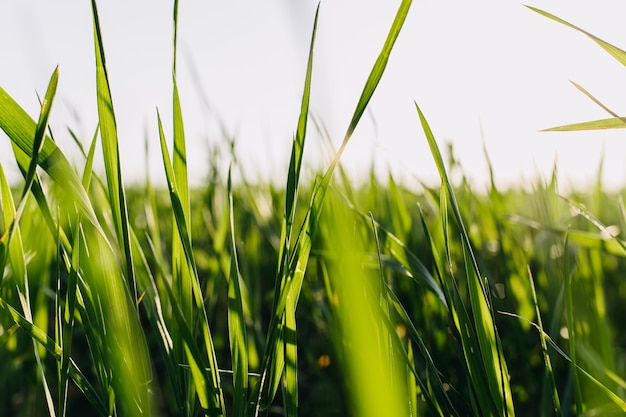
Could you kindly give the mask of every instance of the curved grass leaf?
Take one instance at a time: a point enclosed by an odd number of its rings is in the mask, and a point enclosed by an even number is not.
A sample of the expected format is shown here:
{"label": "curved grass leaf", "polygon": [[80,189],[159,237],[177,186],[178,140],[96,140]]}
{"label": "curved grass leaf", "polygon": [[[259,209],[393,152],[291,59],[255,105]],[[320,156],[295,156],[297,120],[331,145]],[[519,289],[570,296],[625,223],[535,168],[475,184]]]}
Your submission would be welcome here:
{"label": "curved grass leaf", "polygon": [[530,6],[525,6],[530,9],[550,19],[562,24],[575,30],[587,36],[601,47],[618,61],[624,65],[626,65],[626,51],[623,50],[609,43],[578,27],[556,16],[537,8]]}

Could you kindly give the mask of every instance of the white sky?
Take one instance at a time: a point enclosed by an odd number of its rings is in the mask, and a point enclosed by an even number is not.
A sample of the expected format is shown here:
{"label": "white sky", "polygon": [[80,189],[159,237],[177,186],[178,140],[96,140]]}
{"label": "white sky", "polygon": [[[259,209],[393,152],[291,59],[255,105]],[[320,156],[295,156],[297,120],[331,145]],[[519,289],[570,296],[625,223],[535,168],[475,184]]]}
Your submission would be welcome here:
{"label": "white sky", "polygon": [[[486,180],[487,170],[482,147],[486,145],[500,185],[529,180],[537,174],[548,175],[556,159],[562,184],[583,185],[593,180],[602,155],[605,159],[605,180],[611,186],[625,183],[626,135],[625,130],[578,133],[539,133],[539,129],[609,116],[568,83],[575,80],[619,114],[626,113],[622,94],[626,86],[626,68],[581,34],[538,15],[514,0],[465,0],[415,1],[368,112],[362,121],[342,159],[351,173],[368,172],[373,159],[380,173],[389,169],[398,177],[432,182],[436,172],[412,100],[420,104],[442,148],[451,141],[466,174],[478,185]],[[297,122],[316,0],[285,0],[212,2],[196,0],[180,0],[178,75],[189,150],[188,161],[193,182],[200,184],[207,172],[209,148],[221,143],[219,120],[236,140],[236,151],[251,177],[259,176],[285,181],[292,135]],[[38,114],[36,91],[43,95],[54,66],[60,65],[60,80],[51,123],[58,143],[78,166],[83,165],[65,128],[70,126],[87,144],[96,128],[96,114],[92,25],[89,1],[0,1],[0,83],[35,119]],[[153,179],[163,178],[156,126],[156,107],[167,122],[171,117],[171,90],[172,0],[110,0],[98,2],[117,123],[125,178],[132,181],[144,178],[144,138],[147,131],[151,146],[149,169]],[[340,143],[366,79],[384,41],[400,1],[378,0],[325,0],[321,4],[314,64],[311,110],[324,124],[336,146]],[[624,1],[529,0],[530,4],[557,15],[626,50],[626,33],[623,29]],[[310,125],[305,160],[319,166],[325,147]],[[7,137],[0,133],[0,164],[16,178]]]}

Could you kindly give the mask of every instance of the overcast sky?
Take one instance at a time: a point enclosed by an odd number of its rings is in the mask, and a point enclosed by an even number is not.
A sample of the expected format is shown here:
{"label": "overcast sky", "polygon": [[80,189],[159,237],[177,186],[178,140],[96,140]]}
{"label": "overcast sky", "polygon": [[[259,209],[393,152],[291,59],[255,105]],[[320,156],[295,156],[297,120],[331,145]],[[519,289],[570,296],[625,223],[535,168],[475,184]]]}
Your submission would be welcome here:
{"label": "overcast sky", "polygon": [[[500,184],[528,180],[538,174],[547,175],[556,159],[563,184],[585,184],[593,179],[602,155],[605,159],[605,178],[610,185],[625,183],[626,130],[579,133],[539,133],[541,129],[564,124],[610,117],[569,83],[575,80],[619,114],[625,112],[626,69],[583,35],[532,12],[514,0],[459,1],[415,1],[392,54],[385,76],[342,159],[352,173],[366,172],[374,161],[379,172],[390,171],[408,181],[435,179],[435,169],[412,101],[420,104],[440,144],[451,142],[466,174],[477,184],[484,182],[488,172],[482,149],[485,144]],[[207,172],[208,150],[222,142],[220,124],[236,139],[236,152],[250,174],[284,181],[293,132],[297,124],[316,0],[218,1],[180,0],[178,74],[189,149],[189,165],[193,181],[200,184]],[[83,166],[65,128],[71,127],[86,144],[96,128],[95,78],[92,23],[89,1],[0,1],[0,83],[35,119],[38,115],[37,92],[43,95],[54,66],[60,65],[60,81],[51,124],[58,143],[77,165]],[[144,177],[144,136],[148,135],[151,148],[149,171],[154,178],[164,178],[156,129],[156,107],[167,122],[171,117],[172,2],[162,0],[100,1],[99,6],[104,44],[118,126],[124,176],[130,182]],[[362,88],[383,43],[400,1],[384,0],[337,0],[321,2],[313,77],[311,110],[322,122],[336,145],[341,142]],[[528,3],[555,14],[626,50],[626,32],[623,27],[626,5],[623,1],[536,0]],[[324,163],[324,144],[311,127],[304,160],[312,164]],[[16,178],[7,138],[0,134],[0,163]]]}

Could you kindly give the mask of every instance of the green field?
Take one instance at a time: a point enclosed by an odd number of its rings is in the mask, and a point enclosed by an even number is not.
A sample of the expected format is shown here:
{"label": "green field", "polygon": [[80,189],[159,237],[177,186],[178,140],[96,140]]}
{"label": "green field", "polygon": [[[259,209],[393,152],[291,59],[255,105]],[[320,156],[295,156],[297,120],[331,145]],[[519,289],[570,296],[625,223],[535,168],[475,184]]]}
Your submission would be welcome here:
{"label": "green field", "polygon": [[[0,126],[10,141],[23,181],[9,185],[0,167],[0,416],[252,416],[261,415],[310,416],[573,416],[623,415],[626,411],[626,343],[624,318],[626,314],[626,242],[620,232],[626,228],[624,192],[609,193],[602,187],[600,168],[595,186],[562,194],[555,176],[499,190],[493,178],[486,190],[474,189],[452,155],[442,156],[438,142],[419,106],[415,105],[416,128],[421,126],[442,182],[411,187],[373,174],[356,182],[343,171],[340,158],[379,83],[412,1],[402,1],[339,147],[327,167],[313,176],[304,175],[310,94],[317,16],[314,23],[299,120],[295,124],[290,160],[282,183],[258,183],[245,176],[246,168],[234,162],[228,172],[211,169],[204,186],[189,188],[183,117],[173,64],[173,137],[167,137],[156,115],[167,187],[154,187],[148,177],[143,184],[126,187],[120,164],[117,131],[96,7],[92,0],[99,124],[92,139],[76,139],[84,158],[80,166],[70,165],[67,150],[58,148],[47,125],[60,72],[54,70],[36,121],[0,87]],[[613,118],[556,128],[560,130],[619,127],[623,120],[606,108]],[[626,65],[626,52],[584,32],[615,58]],[[104,174],[92,170],[96,160],[102,160]],[[537,10],[544,16],[581,31],[568,23]],[[178,2],[174,3],[175,34]]]}

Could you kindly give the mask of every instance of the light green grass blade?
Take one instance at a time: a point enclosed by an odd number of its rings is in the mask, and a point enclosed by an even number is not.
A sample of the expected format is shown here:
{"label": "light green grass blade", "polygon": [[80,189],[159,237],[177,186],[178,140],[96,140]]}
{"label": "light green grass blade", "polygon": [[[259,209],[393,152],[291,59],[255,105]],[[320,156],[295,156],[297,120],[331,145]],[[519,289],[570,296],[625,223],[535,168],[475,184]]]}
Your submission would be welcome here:
{"label": "light green grass blade", "polygon": [[134,299],[138,299],[131,249],[126,199],[122,176],[116,122],[107,71],[99,19],[95,0],[91,0],[94,32],[94,43],[96,63],[96,83],[97,103],[100,131],[108,189],[108,195],[120,250],[124,256],[124,266],[126,283],[129,293],[133,295]]}
{"label": "light green grass blade", "polygon": [[[455,195],[454,191],[448,177],[441,154],[433,134],[420,108],[416,103],[418,115],[442,181],[442,200],[449,199],[452,208],[452,212],[460,231],[461,242],[466,269],[468,289],[471,303],[471,311],[478,344],[474,339],[465,338],[482,357],[482,365],[487,377],[487,388],[491,398],[479,397],[479,401],[495,404],[495,415],[514,415],[511,391],[509,383],[509,376],[505,360],[503,356],[501,343],[495,326],[494,313],[489,300],[489,296],[472,250],[472,246],[465,228]],[[458,329],[463,335],[465,331],[462,327]]]}
{"label": "light green grass blade", "polygon": [[619,48],[607,42],[606,42],[590,33],[568,22],[540,9],[529,6],[525,6],[530,9],[550,19],[562,24],[575,30],[587,36],[601,47],[618,61],[624,65],[626,65],[626,52]]}
{"label": "light green grass blade", "polygon": [[577,123],[555,127],[542,130],[544,132],[558,132],[579,131],[594,130],[617,129],[621,129],[626,128],[626,123],[623,118],[615,118],[601,119],[592,121]]}
{"label": "light green grass blade", "polygon": [[298,417],[298,384],[297,365],[298,361],[297,346],[296,317],[296,310],[297,300],[294,299],[291,293],[286,300],[285,317],[283,325],[284,343],[284,357],[285,365],[283,391],[285,416],[290,417]]}
{"label": "light green grass blade", "polygon": [[244,417],[247,409],[248,381],[248,348],[247,335],[240,283],[240,271],[237,256],[235,233],[235,224],[231,172],[229,168],[228,182],[227,187],[228,188],[231,244],[232,248],[228,290],[228,313],[230,348],[231,352],[233,377],[234,383],[233,406],[232,417]]}
{"label": "light green grass blade", "polygon": [[388,62],[392,49],[408,14],[412,1],[410,0],[403,0],[400,5],[395,17],[391,28],[388,34],[381,52],[378,57],[370,74],[367,80],[347,131],[342,148],[344,147],[358,124],[371,98],[381,79]]}

